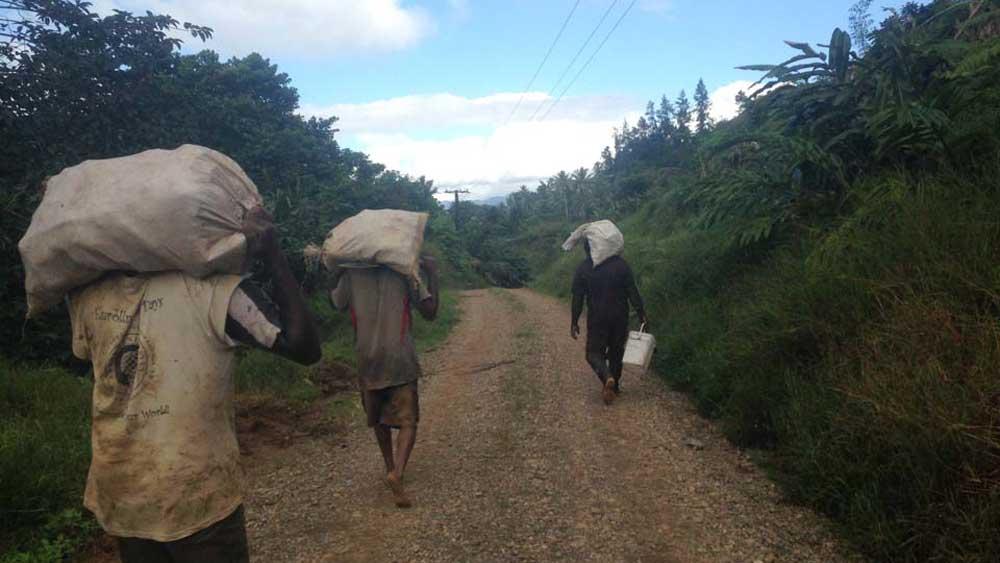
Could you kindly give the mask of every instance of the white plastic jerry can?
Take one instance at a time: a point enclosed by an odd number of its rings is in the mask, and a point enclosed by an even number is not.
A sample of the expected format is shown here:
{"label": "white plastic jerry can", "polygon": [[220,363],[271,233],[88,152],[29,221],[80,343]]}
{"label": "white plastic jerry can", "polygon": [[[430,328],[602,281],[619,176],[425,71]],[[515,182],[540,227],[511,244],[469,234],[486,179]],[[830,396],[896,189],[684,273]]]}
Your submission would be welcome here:
{"label": "white plastic jerry can", "polygon": [[638,331],[631,331],[627,342],[623,359],[624,364],[639,366],[644,370],[648,370],[656,344],[655,338],[652,334],[644,332],[645,323],[643,324]]}

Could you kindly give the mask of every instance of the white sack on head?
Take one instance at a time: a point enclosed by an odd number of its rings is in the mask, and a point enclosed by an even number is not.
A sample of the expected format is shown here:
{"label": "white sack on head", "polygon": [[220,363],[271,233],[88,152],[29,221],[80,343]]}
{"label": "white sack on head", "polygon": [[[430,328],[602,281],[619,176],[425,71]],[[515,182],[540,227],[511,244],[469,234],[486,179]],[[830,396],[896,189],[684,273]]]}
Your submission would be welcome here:
{"label": "white sack on head", "polygon": [[244,220],[248,210],[262,204],[257,188],[235,161],[216,151],[195,145],[184,145],[174,150],[151,150],[126,157],[88,161],[66,169],[46,182],[46,192],[18,246],[25,268],[29,318],[59,302],[65,294],[100,277],[105,272],[119,270],[145,272],[178,270],[201,277],[216,273],[241,273],[245,265],[246,247]]}
{"label": "white sack on head", "polygon": [[595,268],[612,256],[620,255],[624,248],[624,237],[615,224],[608,220],[602,220],[584,224],[578,227],[562,245],[563,251],[571,251],[585,236],[590,246],[592,260]]}
{"label": "white sack on head", "polygon": [[341,222],[328,235],[322,247],[322,261],[327,270],[334,271],[341,267],[352,267],[360,264],[385,266],[407,277],[415,288],[420,284],[419,272],[420,256],[428,214],[398,210],[366,210]]}

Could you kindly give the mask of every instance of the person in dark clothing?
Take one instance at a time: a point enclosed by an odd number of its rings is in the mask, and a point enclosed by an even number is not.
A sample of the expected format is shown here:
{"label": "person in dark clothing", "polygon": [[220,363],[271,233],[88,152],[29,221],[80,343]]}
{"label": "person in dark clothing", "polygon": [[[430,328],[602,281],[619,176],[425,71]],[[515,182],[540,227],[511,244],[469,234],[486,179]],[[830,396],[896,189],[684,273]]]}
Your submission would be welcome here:
{"label": "person in dark clothing", "polygon": [[643,324],[647,322],[643,301],[638,291],[631,268],[619,255],[609,258],[594,268],[589,244],[584,240],[584,249],[587,256],[576,269],[572,286],[572,304],[571,337],[576,340],[580,331],[578,323],[586,299],[587,322],[586,358],[603,385],[603,399],[606,404],[610,404],[619,392],[622,372],[622,361],[628,336],[629,304],[636,309],[638,317]]}

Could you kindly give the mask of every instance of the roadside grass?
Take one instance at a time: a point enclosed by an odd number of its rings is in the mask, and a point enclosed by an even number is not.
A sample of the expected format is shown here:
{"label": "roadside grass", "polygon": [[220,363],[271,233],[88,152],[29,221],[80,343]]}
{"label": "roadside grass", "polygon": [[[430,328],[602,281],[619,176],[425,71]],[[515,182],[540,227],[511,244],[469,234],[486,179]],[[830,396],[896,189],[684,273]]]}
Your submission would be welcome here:
{"label": "roadside grass", "polygon": [[508,290],[496,287],[492,287],[488,290],[495,295],[516,313],[523,313],[527,311],[526,305]]}
{"label": "roadside grass", "polygon": [[0,441],[0,563],[62,561],[84,545],[97,530],[96,521],[80,506],[90,458],[90,409],[92,385],[88,378],[78,377],[60,368],[17,365],[0,358]]}
{"label": "roadside grass", "polygon": [[[760,458],[793,499],[814,506],[834,518],[854,543],[875,561],[957,561],[983,563],[1000,560],[1000,404],[1000,204],[994,177],[943,172],[937,176],[913,178],[898,173],[872,178],[852,188],[851,214],[768,252],[727,247],[722,229],[694,229],[670,190],[620,224],[626,236],[627,257],[636,274],[659,345],[655,360],[656,369],[670,384],[689,393],[703,414],[719,419],[730,440],[744,447],[766,449]],[[535,288],[567,298],[573,268],[580,255],[559,258],[535,280]],[[683,195],[683,185],[671,188]]]}
{"label": "roadside grass", "polygon": [[[531,383],[526,365],[523,361],[517,361],[503,375],[501,387],[503,397],[509,404],[512,417],[516,420],[521,420],[530,409],[540,401],[538,386]],[[538,333],[536,328],[521,321],[514,332],[517,354],[521,359],[537,357],[540,351],[541,341],[537,338]],[[514,312],[523,312],[527,310],[525,304],[508,290],[494,289],[508,308]],[[518,428],[525,429],[533,429],[533,425],[513,425],[506,432],[504,441],[513,444],[517,440],[512,433]]]}
{"label": "roadside grass", "polygon": [[537,338],[537,330],[533,327],[524,325],[518,328],[514,335],[515,338],[519,340],[531,340]]}
{"label": "roadside grass", "polygon": [[443,289],[440,294],[440,303],[437,318],[433,321],[427,321],[418,314],[414,312],[413,334],[419,352],[426,352],[437,347],[446,339],[460,319],[460,312],[457,293],[449,289]]}
{"label": "roadside grass", "polygon": [[[236,384],[238,395],[253,396],[256,400],[275,401],[297,410],[305,409],[322,394],[317,378],[324,365],[335,362],[352,368],[356,366],[353,329],[348,314],[334,310],[325,294],[317,293],[308,302],[315,316],[323,340],[321,361],[314,366],[303,366],[261,350],[247,350],[242,352],[236,371]],[[413,333],[419,352],[426,352],[443,342],[458,321],[460,312],[456,293],[451,290],[442,290],[438,315],[434,322],[427,321],[415,312],[413,316]]]}
{"label": "roadside grass", "polygon": [[332,361],[347,363],[354,360],[350,352],[352,330],[349,319],[335,311],[324,293],[317,293],[308,300],[321,334],[323,355],[317,366],[304,366],[262,350],[241,350],[235,373],[237,396],[252,397],[257,401],[274,402],[280,403],[294,410],[303,410],[322,395],[320,389],[314,380],[319,365]]}
{"label": "roadside grass", "polygon": [[[78,377],[61,368],[13,364],[0,357],[0,563],[62,562],[71,558],[90,542],[99,529],[91,514],[82,507],[82,498],[90,457],[90,421],[92,377]],[[323,395],[316,381],[318,366],[302,366],[263,351],[247,350],[240,353],[235,375],[237,390],[241,397],[273,403],[302,412]],[[333,310],[325,296],[316,296],[309,300],[324,338],[322,362],[336,362],[354,366],[353,333],[348,316]],[[447,290],[442,293],[442,301],[437,320],[431,324],[415,315],[414,334],[421,352],[441,344],[459,319],[457,294]],[[324,414],[332,423],[356,417],[356,396],[333,397]]]}

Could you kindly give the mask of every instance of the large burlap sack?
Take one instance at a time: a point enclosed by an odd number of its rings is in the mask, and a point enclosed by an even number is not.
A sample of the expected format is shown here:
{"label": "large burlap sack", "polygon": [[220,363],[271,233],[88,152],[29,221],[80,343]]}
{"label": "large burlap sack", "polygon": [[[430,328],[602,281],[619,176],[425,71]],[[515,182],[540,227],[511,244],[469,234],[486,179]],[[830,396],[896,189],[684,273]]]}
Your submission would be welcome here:
{"label": "large burlap sack", "polygon": [[201,277],[215,273],[241,273],[246,261],[246,239],[243,229],[247,211],[262,203],[256,187],[235,161],[216,151],[195,145],[184,145],[174,150],[151,150],[121,158],[88,161],[66,169],[47,181],[46,193],[18,247],[25,267],[29,318],[59,302],[72,289],[87,284],[110,270],[145,271],[179,270]]}
{"label": "large burlap sack", "polygon": [[325,267],[331,271],[358,265],[379,265],[387,267],[407,277],[415,287],[420,284],[419,269],[420,257],[428,215],[423,213],[387,209],[383,210],[366,210],[343,221],[331,230],[324,242],[320,258]]}
{"label": "large burlap sack", "polygon": [[624,237],[615,224],[608,220],[603,220],[584,224],[578,227],[562,245],[563,250],[570,251],[585,237],[590,246],[593,265],[596,267],[612,256],[620,255],[624,248]]}

